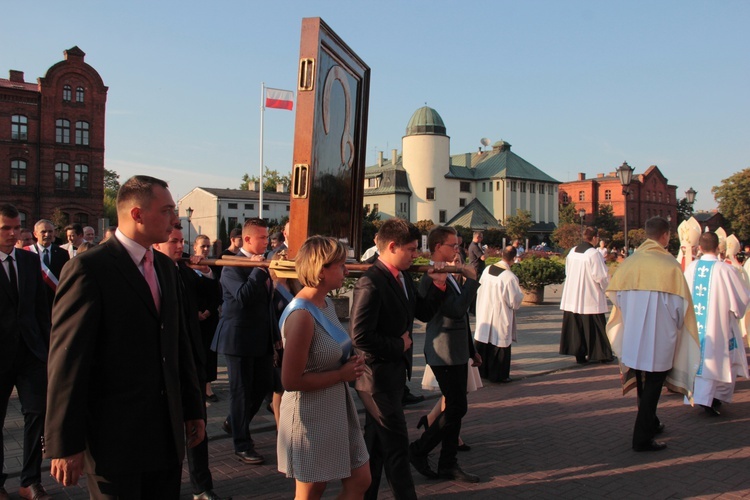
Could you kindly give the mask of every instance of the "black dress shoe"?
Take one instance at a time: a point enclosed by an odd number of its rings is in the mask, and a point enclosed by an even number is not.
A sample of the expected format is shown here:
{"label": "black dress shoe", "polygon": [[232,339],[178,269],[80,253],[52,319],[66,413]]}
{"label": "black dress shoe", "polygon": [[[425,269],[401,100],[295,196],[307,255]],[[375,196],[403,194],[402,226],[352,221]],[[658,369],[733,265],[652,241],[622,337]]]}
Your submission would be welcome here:
{"label": "black dress shoe", "polygon": [[665,428],[665,424],[661,423],[659,423],[655,430],[655,434],[661,434],[664,432]]}
{"label": "black dress shoe", "polygon": [[202,493],[193,495],[193,500],[232,500],[232,497],[223,498],[218,495],[212,490],[209,489]]}
{"label": "black dress shoe", "polygon": [[419,454],[414,452],[413,442],[409,449],[409,459],[412,466],[421,474],[426,477],[430,479],[438,478],[438,474],[431,468],[429,463],[428,456]]}
{"label": "black dress shoe", "polygon": [[514,380],[509,377],[504,379],[503,379],[498,382],[500,383],[509,383],[513,381]]}
{"label": "black dress shoe", "polygon": [[231,436],[232,434],[231,424],[230,423],[228,419],[225,419],[221,426],[223,431]]}
{"label": "black dress shoe", "polygon": [[459,444],[457,448],[457,451],[463,452],[467,452],[471,450],[471,447],[468,445],[464,443],[463,444]]}
{"label": "black dress shoe", "polygon": [[263,464],[265,461],[263,456],[258,453],[253,449],[245,451],[239,452],[235,452],[235,455],[243,462],[247,464],[256,465]]}
{"label": "black dress shoe", "polygon": [[466,472],[462,470],[458,464],[457,464],[452,467],[445,469],[439,469],[438,474],[439,478],[444,479],[463,482],[472,483],[476,483],[480,482],[479,476],[472,474]]}
{"label": "black dress shoe", "polygon": [[409,393],[405,393],[402,398],[402,403],[403,405],[407,405],[416,404],[421,402],[425,399],[423,395],[416,396],[410,392]]}
{"label": "black dress shoe", "polygon": [[667,444],[663,442],[659,442],[652,440],[648,443],[641,445],[633,446],[633,450],[637,452],[658,451],[663,450],[667,448]]}
{"label": "black dress shoe", "polygon": [[209,401],[214,402],[218,402],[219,400],[218,396],[214,393],[210,395],[205,395],[206,400]]}
{"label": "black dress shoe", "polygon": [[417,425],[417,429],[419,429],[423,427],[424,427],[426,431],[429,426],[428,419],[427,415],[423,415],[419,420]]}
{"label": "black dress shoe", "polygon": [[717,417],[721,415],[721,414],[717,407],[715,406],[711,406],[701,405],[704,409],[709,415]]}

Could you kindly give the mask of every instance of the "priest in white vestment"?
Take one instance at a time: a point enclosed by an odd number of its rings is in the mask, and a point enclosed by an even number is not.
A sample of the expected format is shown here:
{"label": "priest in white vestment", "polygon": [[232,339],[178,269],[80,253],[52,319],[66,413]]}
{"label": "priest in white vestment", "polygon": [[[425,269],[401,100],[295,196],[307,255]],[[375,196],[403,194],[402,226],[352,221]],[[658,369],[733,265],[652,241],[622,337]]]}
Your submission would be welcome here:
{"label": "priest in white vestment", "polygon": [[564,312],[563,318],[559,354],[575,356],[577,363],[582,364],[591,361],[611,361],[613,358],[611,346],[606,334],[606,321],[605,314],[610,311],[605,293],[609,282],[608,268],[596,247],[599,241],[597,228],[587,227],[583,231],[583,242],[569,251],[566,260],[566,277],[562,292],[560,309]]}
{"label": "priest in white vestment", "polygon": [[619,358],[624,394],[636,386],[638,397],[638,411],[633,433],[632,446],[635,451],[655,451],[667,448],[665,443],[655,441],[654,437],[665,429],[655,412],[664,385],[692,399],[692,388],[700,357],[696,322],[690,291],[679,264],[666,249],[670,236],[669,222],[661,217],[654,217],[646,221],[645,228],[647,239],[633,255],[620,264],[612,277],[606,293],[614,305],[607,326],[607,333],[614,352]]}
{"label": "priest in white vestment", "polygon": [[479,368],[481,376],[491,381],[504,383],[511,382],[510,373],[511,345],[516,339],[517,327],[515,311],[519,309],[523,300],[523,295],[517,277],[510,269],[517,254],[516,247],[506,246],[503,252],[501,261],[485,268],[480,280],[481,286],[478,291],[476,303],[475,342],[477,352],[481,355],[483,361]]}
{"label": "priest in white vestment", "polygon": [[703,255],[686,269],[685,276],[692,292],[701,350],[701,361],[697,371],[694,388],[694,402],[701,405],[711,415],[720,416],[719,408],[722,403],[731,403],[737,376],[748,377],[748,366],[739,321],[744,315],[750,300],[750,294],[733,266],[718,259],[719,237],[714,233],[702,233],[699,243]]}

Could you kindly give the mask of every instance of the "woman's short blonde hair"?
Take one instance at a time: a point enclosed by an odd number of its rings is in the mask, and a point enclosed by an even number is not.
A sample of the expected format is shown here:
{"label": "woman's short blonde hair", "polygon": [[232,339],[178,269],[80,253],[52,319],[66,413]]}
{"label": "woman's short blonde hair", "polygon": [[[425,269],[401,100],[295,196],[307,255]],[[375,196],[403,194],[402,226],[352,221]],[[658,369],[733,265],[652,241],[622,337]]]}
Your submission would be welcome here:
{"label": "woman's short blonde hair", "polygon": [[299,281],[305,286],[314,288],[318,286],[320,282],[320,274],[323,268],[335,263],[340,262],[345,260],[347,256],[347,251],[345,246],[335,238],[316,235],[308,238],[299,250],[295,258],[295,266],[298,276]]}

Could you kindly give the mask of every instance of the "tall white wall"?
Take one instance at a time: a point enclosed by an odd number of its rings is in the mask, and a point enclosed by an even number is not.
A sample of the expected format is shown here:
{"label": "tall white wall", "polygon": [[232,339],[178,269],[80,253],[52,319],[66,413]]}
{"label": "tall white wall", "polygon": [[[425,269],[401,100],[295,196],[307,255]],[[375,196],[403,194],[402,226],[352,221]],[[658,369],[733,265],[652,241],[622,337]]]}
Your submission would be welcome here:
{"label": "tall white wall", "polygon": [[[411,202],[411,222],[430,219],[437,223],[439,219],[439,211],[451,205],[450,199],[457,196],[458,187],[446,182],[445,176],[448,172],[450,157],[450,139],[446,136],[424,134],[405,136],[402,141],[403,149],[402,163],[404,168],[407,172],[412,195]],[[428,187],[435,187],[435,201],[426,201],[426,191]]]}

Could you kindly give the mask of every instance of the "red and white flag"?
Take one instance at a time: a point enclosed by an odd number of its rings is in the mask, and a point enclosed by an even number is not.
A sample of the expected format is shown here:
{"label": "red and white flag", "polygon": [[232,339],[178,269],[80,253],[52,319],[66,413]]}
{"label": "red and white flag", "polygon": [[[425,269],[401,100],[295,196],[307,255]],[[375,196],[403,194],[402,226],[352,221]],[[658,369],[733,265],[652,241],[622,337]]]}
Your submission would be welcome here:
{"label": "red and white flag", "polygon": [[271,88],[266,88],[265,107],[289,110],[293,110],[294,100],[294,92]]}

